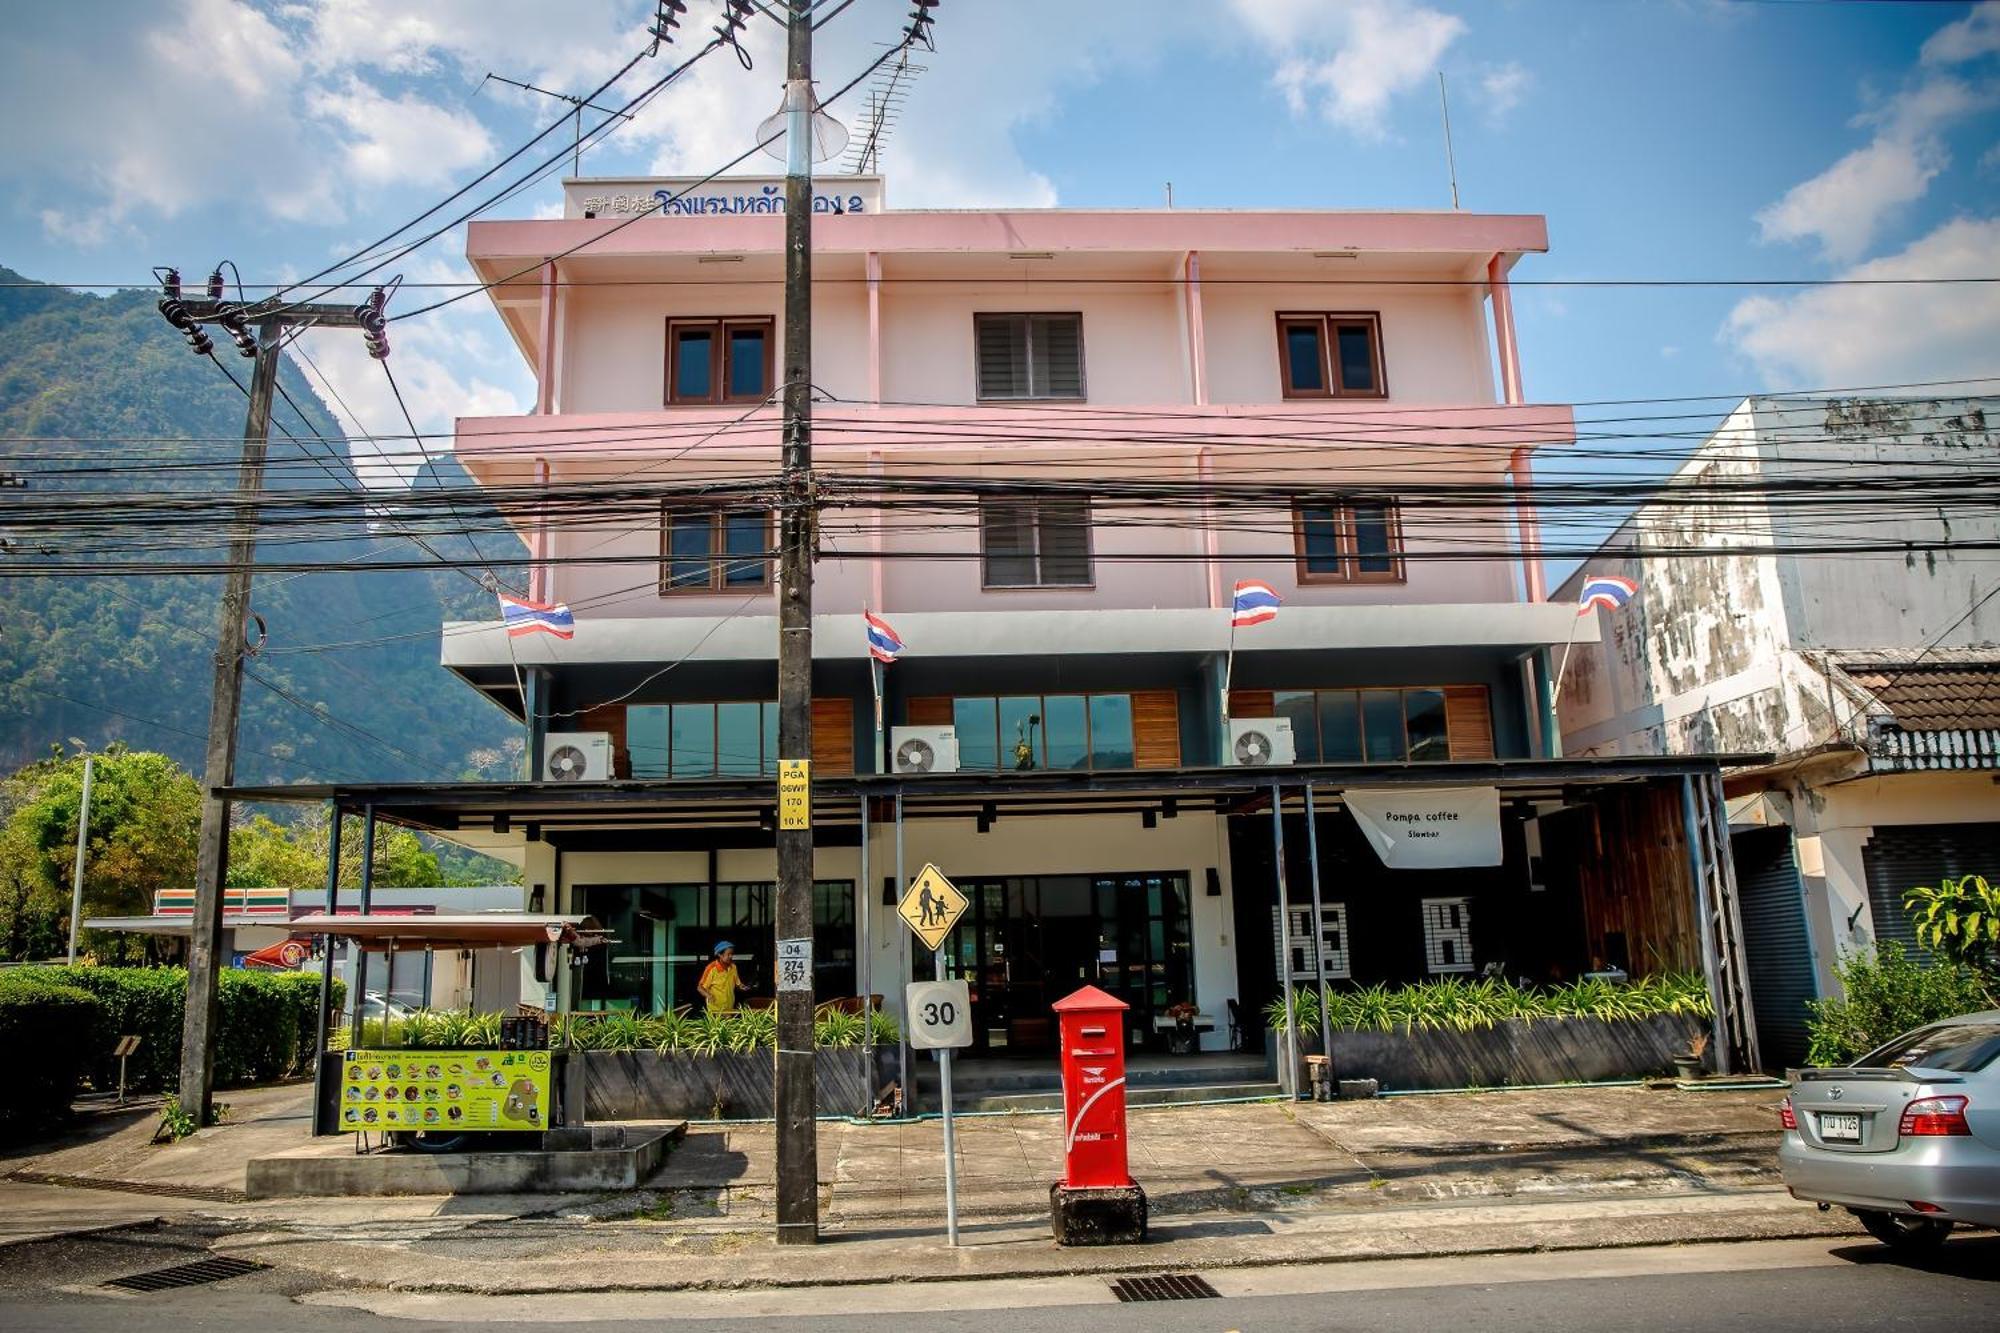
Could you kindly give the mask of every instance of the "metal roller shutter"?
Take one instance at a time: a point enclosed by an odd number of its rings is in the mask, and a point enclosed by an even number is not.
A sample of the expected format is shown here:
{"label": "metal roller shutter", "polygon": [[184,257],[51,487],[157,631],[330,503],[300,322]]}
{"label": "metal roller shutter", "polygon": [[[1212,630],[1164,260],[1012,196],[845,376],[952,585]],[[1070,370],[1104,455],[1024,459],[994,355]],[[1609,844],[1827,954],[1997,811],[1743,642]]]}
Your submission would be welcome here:
{"label": "metal roller shutter", "polygon": [[2000,874],[2000,823],[1878,826],[1863,847],[1863,863],[1876,941],[1898,941],[1913,953],[1919,949],[1908,917],[1902,906],[1902,894],[1912,887],[1936,885],[1943,879],[1977,874],[1992,878]]}
{"label": "metal roller shutter", "polygon": [[1732,839],[1751,995],[1760,1052],[1765,1065],[1773,1070],[1802,1064],[1809,1041],[1807,1026],[1808,1002],[1819,994],[1805,918],[1803,885],[1794,861],[1791,829],[1780,827],[1743,832]]}

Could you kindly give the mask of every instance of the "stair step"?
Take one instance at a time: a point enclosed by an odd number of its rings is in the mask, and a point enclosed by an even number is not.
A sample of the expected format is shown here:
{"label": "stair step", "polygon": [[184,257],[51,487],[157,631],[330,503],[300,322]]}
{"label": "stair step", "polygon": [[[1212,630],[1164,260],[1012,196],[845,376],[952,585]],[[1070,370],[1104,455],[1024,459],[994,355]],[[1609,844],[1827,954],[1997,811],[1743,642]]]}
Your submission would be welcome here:
{"label": "stair step", "polygon": [[[1278,1085],[1271,1081],[1198,1085],[1127,1087],[1127,1107],[1168,1105],[1282,1096]],[[1062,1104],[1061,1091],[1038,1091],[962,1094],[955,1088],[955,1110],[961,1112],[1037,1112],[1060,1111]],[[935,1092],[926,1097],[920,1093],[917,1110],[933,1113],[937,1107]]]}

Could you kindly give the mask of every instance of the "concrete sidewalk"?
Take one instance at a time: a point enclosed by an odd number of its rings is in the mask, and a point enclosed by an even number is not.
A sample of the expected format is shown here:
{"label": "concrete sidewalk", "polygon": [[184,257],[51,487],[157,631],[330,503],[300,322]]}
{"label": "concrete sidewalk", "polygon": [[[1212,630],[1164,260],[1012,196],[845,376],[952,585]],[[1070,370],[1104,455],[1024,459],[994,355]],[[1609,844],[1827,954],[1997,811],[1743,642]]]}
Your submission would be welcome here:
{"label": "concrete sidewalk", "polygon": [[292,1088],[234,1094],[235,1120],[172,1147],[148,1147],[151,1121],[94,1130],[5,1164],[12,1175],[0,1185],[0,1242],[156,1218],[221,1237],[215,1247],[302,1272],[311,1281],[413,1290],[573,1291],[582,1270],[593,1288],[631,1289],[881,1281],[1273,1263],[1843,1233],[1852,1220],[1792,1202],[1775,1183],[1776,1092],[1692,1092],[1583,1088],[1315,1104],[1272,1103],[1149,1108],[1131,1113],[1132,1170],[1151,1198],[1155,1240],[1142,1248],[1060,1251],[1048,1236],[1047,1187],[1060,1171],[1060,1117],[1032,1113],[963,1118],[958,1131],[963,1248],[943,1245],[943,1150],[938,1122],[821,1124],[819,1161],[825,1246],[804,1251],[771,1243],[774,1152],[769,1124],[698,1124],[644,1189],[610,1195],[245,1201],[240,1198],[244,1161],[304,1136],[307,1090]]}

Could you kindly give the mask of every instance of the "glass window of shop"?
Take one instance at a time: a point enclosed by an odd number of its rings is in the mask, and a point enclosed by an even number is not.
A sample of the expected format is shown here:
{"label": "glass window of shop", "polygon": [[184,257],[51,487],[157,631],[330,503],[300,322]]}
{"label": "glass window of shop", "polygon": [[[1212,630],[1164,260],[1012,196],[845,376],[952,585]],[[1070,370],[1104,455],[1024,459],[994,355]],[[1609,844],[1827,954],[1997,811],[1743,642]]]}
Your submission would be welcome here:
{"label": "glass window of shop", "polygon": [[[776,943],[773,926],[774,885],[767,881],[711,884],[615,885],[582,886],[583,911],[603,923],[612,941],[592,954],[579,975],[576,1006],[581,1011],[619,1010],[656,1014],[703,1003],[694,986],[719,940],[734,942],[745,999],[769,998],[773,993],[772,969]],[[816,998],[822,1002],[855,994],[857,972],[853,883],[845,879],[814,883],[814,965]]]}

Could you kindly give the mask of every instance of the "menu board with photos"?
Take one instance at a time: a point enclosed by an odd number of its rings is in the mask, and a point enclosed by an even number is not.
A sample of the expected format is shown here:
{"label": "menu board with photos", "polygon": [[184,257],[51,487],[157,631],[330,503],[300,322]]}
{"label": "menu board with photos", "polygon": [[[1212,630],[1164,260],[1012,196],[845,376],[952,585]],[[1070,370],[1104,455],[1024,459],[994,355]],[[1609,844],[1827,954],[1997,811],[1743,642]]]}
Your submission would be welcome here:
{"label": "menu board with photos", "polygon": [[340,1129],[351,1131],[390,1130],[473,1131],[538,1131],[548,1128],[551,1090],[551,1056],[547,1050],[350,1050],[345,1053],[341,1093]]}

